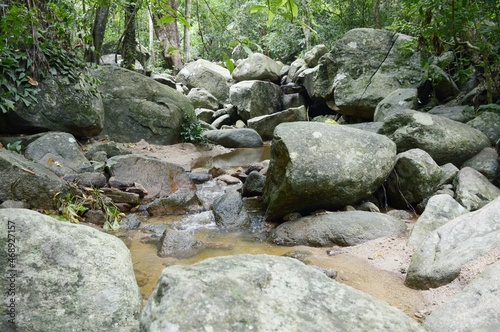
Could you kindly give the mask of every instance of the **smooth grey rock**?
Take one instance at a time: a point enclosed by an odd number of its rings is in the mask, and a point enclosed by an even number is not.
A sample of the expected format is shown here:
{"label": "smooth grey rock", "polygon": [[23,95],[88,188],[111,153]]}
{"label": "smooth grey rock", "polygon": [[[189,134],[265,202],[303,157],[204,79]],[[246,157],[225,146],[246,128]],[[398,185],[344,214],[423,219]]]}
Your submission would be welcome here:
{"label": "smooth grey rock", "polygon": [[198,88],[193,88],[188,93],[187,97],[195,108],[204,108],[213,110],[217,110],[219,107],[219,102],[211,93],[204,89]]}
{"label": "smooth grey rock", "polygon": [[494,148],[489,147],[485,148],[475,156],[465,162],[461,167],[470,167],[476,170],[485,176],[488,180],[492,182],[499,177],[500,173],[500,164],[498,161],[499,156],[497,152]]}
{"label": "smooth grey rock", "polygon": [[308,104],[307,103],[306,99],[302,93],[295,93],[291,94],[284,94],[283,97],[283,109],[286,110],[293,108],[304,107]]}
{"label": "smooth grey rock", "polygon": [[431,197],[427,203],[424,211],[417,220],[412,230],[407,242],[408,246],[417,247],[421,244],[428,234],[443,225],[449,221],[454,219],[459,216],[469,212],[469,211],[462,206],[450,196],[445,194],[439,194]]}
{"label": "smooth grey rock", "polygon": [[378,132],[383,125],[383,122],[362,122],[364,123],[350,124],[342,124],[342,125],[347,127],[359,129],[368,131],[374,133],[378,133]]}
{"label": "smooth grey rock", "polygon": [[499,197],[477,211],[462,215],[446,223],[429,234],[413,255],[408,269],[405,284],[410,287],[418,289],[425,289],[439,287],[452,281],[458,276],[463,265],[483,255],[500,246],[500,201]]}
{"label": "smooth grey rock", "polygon": [[459,171],[459,170],[456,166],[451,163],[448,163],[441,166],[440,165],[442,172],[442,178],[440,184],[441,185],[448,184],[452,183]]}
{"label": "smooth grey rock", "polygon": [[412,149],[396,155],[396,163],[392,172],[387,180],[387,193],[389,204],[397,208],[407,208],[413,204],[417,204],[433,193],[441,183],[442,175],[441,169],[427,152],[420,149]]}
{"label": "smooth grey rock", "polygon": [[139,219],[138,215],[134,214],[128,214],[127,216],[123,218],[120,222],[120,228],[123,229],[129,230],[132,229],[137,229],[139,228],[141,224],[141,220]]}
{"label": "smooth grey rock", "polygon": [[304,54],[303,59],[310,68],[312,68],[318,65],[319,59],[328,52],[328,51],[327,47],[323,44],[318,44]]}
{"label": "smooth grey rock", "polygon": [[284,222],[274,229],[271,235],[273,242],[280,245],[290,245],[294,246],[301,245],[320,247],[332,246],[336,245],[343,246],[351,246],[363,243],[367,241],[382,237],[399,237],[404,235],[406,231],[406,226],[404,222],[388,215],[375,212],[357,211],[348,211],[344,212],[336,212],[304,217],[290,221]]}
{"label": "smooth grey rock", "polygon": [[110,175],[120,180],[130,182],[140,183],[145,189],[147,193],[142,203],[148,203],[155,199],[169,196],[178,190],[183,189],[195,192],[196,188],[194,184],[185,171],[181,166],[174,164],[165,162],[152,157],[131,154],[129,155],[118,156],[108,159],[107,163]]}
{"label": "smooth grey rock", "polygon": [[73,135],[61,132],[51,132],[39,138],[28,145],[25,152],[25,156],[50,170],[59,176],[75,173],[80,173],[92,170],[91,162],[85,157]]}
{"label": "smooth grey rock", "polygon": [[[141,302],[140,292],[135,279],[130,253],[124,243],[116,237],[87,226],[63,222],[30,210],[20,209],[0,209],[0,241],[7,244],[8,224],[15,227],[16,250],[15,271],[15,289],[16,325],[17,331],[48,331],[137,331]],[[8,264],[1,264],[0,270],[2,275],[1,284],[2,289],[7,289],[6,284],[10,269]],[[6,321],[7,316],[3,313],[0,323],[0,331],[13,331]],[[7,263],[7,246],[2,246],[1,258]]]}
{"label": "smooth grey rock", "polygon": [[271,148],[271,159],[263,195],[264,201],[268,206],[265,217],[269,220],[278,219],[292,212],[308,213],[319,209],[336,210],[350,204],[355,204],[369,197],[385,180],[392,170],[395,163],[395,144],[384,136],[343,126],[309,122],[280,123],[276,128]]}
{"label": "smooth grey rock", "polygon": [[252,118],[247,121],[248,127],[257,131],[263,140],[271,140],[273,136],[274,130],[279,123],[290,122],[303,121],[307,121],[308,118],[307,113],[307,109],[303,106],[295,108],[289,109],[269,115],[264,115]]}
{"label": "smooth grey rock", "polygon": [[500,189],[492,184],[486,177],[471,167],[465,167],[459,171],[454,181],[456,196],[456,200],[462,205],[470,211],[473,211],[479,209],[491,201],[500,196]]}
{"label": "smooth grey rock", "polygon": [[273,83],[265,81],[252,80],[239,82],[231,86],[230,91],[230,100],[233,105],[237,107],[239,116],[245,121],[258,116],[272,114],[282,110],[282,99],[283,94],[279,86]]}
{"label": "smooth grey rock", "polygon": [[252,172],[248,174],[248,176],[245,181],[242,188],[242,196],[245,197],[258,196],[262,196],[264,186],[266,177],[258,172],[259,171],[252,171]]}
{"label": "smooth grey rock", "polygon": [[210,109],[202,108],[196,108],[195,111],[197,118],[197,119],[208,123],[212,122],[214,115],[214,111]]}
{"label": "smooth grey rock", "polygon": [[203,135],[207,140],[213,143],[221,145],[227,148],[250,148],[261,147],[263,144],[262,138],[260,136],[255,130],[247,128],[240,129],[232,129],[210,130],[204,132]]}
{"label": "smooth grey rock", "polygon": [[230,70],[204,59],[200,59],[186,64],[182,70],[177,74],[176,79],[177,82],[185,84],[189,89],[196,88],[202,88],[210,92],[214,96],[215,96],[220,103],[223,103],[227,101],[229,96],[229,89],[231,78]]}
{"label": "smooth grey rock", "polygon": [[27,108],[21,101],[17,103],[15,112],[0,113],[0,132],[4,134],[30,134],[49,131],[59,131],[69,133],[79,138],[96,136],[100,134],[104,126],[104,112],[103,101],[98,93],[85,92],[78,86],[80,79],[69,84],[66,76],[55,76],[49,75],[39,82],[38,89],[36,96],[37,102],[33,103]]}
{"label": "smooth grey rock", "polygon": [[379,102],[375,109],[374,116],[374,122],[383,122],[389,115],[405,109],[417,109],[418,105],[418,92],[416,88],[408,88],[404,89],[398,89],[390,93],[389,95]]}
{"label": "smooth grey rock", "polygon": [[450,162],[459,167],[467,160],[478,153],[484,148],[490,146],[489,140],[482,132],[467,125],[438,116],[416,111],[408,110],[404,110],[387,117],[379,133],[387,136],[393,140],[396,144],[398,153],[406,151],[410,149],[417,148],[421,149],[430,154],[437,164],[442,165]]}
{"label": "smooth grey rock", "polygon": [[466,123],[470,126],[479,130],[485,134],[489,139],[493,146],[499,138],[500,140],[500,113],[490,112],[487,111],[482,113],[472,120]]}
{"label": "smooth grey rock", "polygon": [[299,78],[303,71],[309,68],[307,64],[304,60],[303,58],[298,58],[290,64],[290,66],[287,77],[287,83],[291,83],[292,82],[297,83],[299,82]]}
{"label": "smooth grey rock", "polygon": [[212,208],[217,226],[223,229],[233,230],[248,226],[250,222],[250,218],[243,204],[241,194],[236,191],[231,190],[216,199],[213,203]]}
{"label": "smooth grey rock", "polygon": [[147,205],[146,209],[150,216],[175,215],[180,215],[200,212],[204,210],[204,205],[196,193],[192,188],[181,188],[183,189],[178,189],[170,195],[157,198],[152,202]]}
{"label": "smooth grey rock", "polygon": [[167,228],[163,234],[160,242],[160,246],[158,250],[158,256],[163,257],[174,257],[179,259],[192,257],[199,253],[203,246],[202,242],[196,239],[194,233],[188,231],[174,230]]}
{"label": "smooth grey rock", "polygon": [[232,74],[233,79],[238,82],[242,81],[255,80],[259,80],[263,81],[268,80],[272,82],[278,82],[280,78],[279,73],[280,75],[281,66],[277,62],[263,54],[259,53],[253,53],[247,58],[243,60],[237,65]]}
{"label": "smooth grey rock", "polygon": [[465,123],[472,119],[466,111],[466,106],[456,106],[438,105],[427,112],[433,115],[438,115],[458,122]]}
{"label": "smooth grey rock", "polygon": [[6,150],[0,149],[0,201],[12,200],[25,202],[31,208],[48,209],[52,209],[56,207],[54,198],[57,193],[61,195],[69,193],[70,189],[68,183],[60,178],[45,167],[27,159],[23,156],[17,153]]}
{"label": "smooth grey rock", "polygon": [[489,332],[498,331],[500,326],[500,261],[498,261],[487,268],[458,294],[452,298],[449,302],[441,305],[435,309],[426,319],[424,323],[425,329],[429,332],[453,332],[480,331]]}
{"label": "smooth grey rock", "polygon": [[308,331],[316,332],[323,331],[339,332],[346,331],[423,331],[419,324],[397,309],[352,288],[332,280],[319,270],[304,264],[293,258],[264,255],[236,255],[223,257],[211,258],[190,266],[171,266],[163,270],[161,277],[142,313],[141,320],[141,331]]}
{"label": "smooth grey rock", "polygon": [[105,112],[104,129],[101,134],[106,135],[113,141],[126,143],[137,142],[143,139],[150,143],[167,145],[179,143],[181,128],[185,116],[195,118],[194,109],[188,98],[175,90],[141,74],[114,66],[103,66],[95,71],[95,75],[103,83],[98,86],[103,95],[103,99]]}
{"label": "smooth grey rock", "polygon": [[96,172],[83,172],[85,173],[73,174],[69,174],[64,176],[63,178],[65,181],[72,182],[84,187],[95,188],[101,188],[107,185],[107,180],[104,174]]}
{"label": "smooth grey rock", "polygon": [[120,155],[130,154],[130,153],[121,147],[115,142],[111,141],[107,142],[101,143],[100,144],[93,146],[85,153],[85,157],[90,160],[93,160],[94,156],[95,153],[100,152],[105,152],[106,159],[109,158]]}
{"label": "smooth grey rock", "polygon": [[[226,125],[231,125],[232,121],[231,120],[231,116],[228,114],[223,114],[215,119],[211,124],[211,127],[218,129]],[[213,128],[212,130],[214,130]]]}
{"label": "smooth grey rock", "polygon": [[169,74],[163,73],[156,73],[158,74],[153,73],[151,76],[152,79],[160,83],[168,86],[174,89],[176,89],[176,84],[175,77]]}

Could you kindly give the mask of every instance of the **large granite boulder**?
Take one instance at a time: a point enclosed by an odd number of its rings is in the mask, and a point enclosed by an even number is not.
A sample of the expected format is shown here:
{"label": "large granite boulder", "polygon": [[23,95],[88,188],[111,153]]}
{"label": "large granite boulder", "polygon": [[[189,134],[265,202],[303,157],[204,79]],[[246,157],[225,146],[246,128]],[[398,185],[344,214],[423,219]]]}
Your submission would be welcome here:
{"label": "large granite boulder", "polygon": [[44,135],[28,145],[25,152],[25,156],[30,159],[49,169],[59,176],[90,171],[93,169],[90,162],[83,153],[77,141],[71,134],[62,132],[54,132]]}
{"label": "large granite boulder", "polygon": [[330,279],[322,272],[306,265],[293,258],[264,255],[236,255],[224,257],[211,258],[190,266],[171,266],[163,270],[161,277],[142,313],[140,327],[142,331],[325,331],[423,331],[419,324],[397,309],[354,289]]}
{"label": "large granite boulder", "polygon": [[269,82],[255,80],[238,82],[230,87],[230,96],[231,104],[237,107],[239,116],[243,119],[246,120],[259,116],[272,114],[282,110],[282,91],[279,86],[273,83]]}
{"label": "large granite boulder", "polygon": [[410,41],[412,37],[394,32],[365,28],[349,30],[345,35],[334,44],[329,54],[325,55],[320,59],[318,67],[302,72],[303,82],[311,98],[326,102],[341,113],[367,119],[372,119],[377,104],[393,91],[402,88],[417,88],[424,82],[426,76],[420,62],[420,56],[418,52],[406,49],[404,53],[401,46]]}
{"label": "large granite boulder", "polygon": [[[0,284],[5,291],[3,298],[4,309],[9,301],[15,300],[15,327],[7,321],[8,317],[4,311],[0,320],[0,331],[105,331],[128,332],[137,331],[141,302],[140,292],[136,282],[129,250],[121,240],[91,227],[64,222],[30,210],[20,209],[0,209],[0,241],[6,243],[15,237],[15,259],[7,264],[8,251],[6,245],[2,247],[0,255],[3,262],[0,266],[2,276]],[[7,296],[7,282],[15,284],[15,295]]]}
{"label": "large granite boulder", "polygon": [[237,82],[241,81],[252,80],[261,80],[263,81],[268,80],[272,82],[279,82],[281,67],[277,62],[263,54],[259,53],[253,53],[247,58],[243,60],[237,65],[232,74],[232,78]]}
{"label": "large granite boulder", "polygon": [[477,210],[490,202],[500,196],[500,189],[494,185],[483,175],[476,170],[470,167],[463,167],[458,173],[454,180],[454,183],[456,195],[456,200],[467,209],[471,211]]}
{"label": "large granite boulder", "polygon": [[346,212],[336,212],[304,217],[282,223],[274,230],[271,236],[274,243],[281,245],[288,245],[295,246],[299,245],[316,246],[351,246],[363,243],[367,241],[382,237],[397,237],[404,236],[406,231],[406,224],[401,220],[381,213],[361,211],[348,211]]}
{"label": "large granite boulder", "polygon": [[0,149],[0,201],[12,200],[17,201],[24,201],[30,208],[51,209],[55,208],[55,202],[54,198],[57,193],[68,193],[70,189],[68,183],[43,166],[27,159],[21,155],[4,149]]}
{"label": "large granite boulder", "polygon": [[309,122],[280,123],[275,129],[271,149],[271,159],[263,195],[264,201],[267,205],[266,220],[278,219],[292,212],[309,213],[319,209],[334,210],[356,203],[370,196],[385,180],[392,170],[395,163],[395,144],[386,137],[366,131],[330,124]]}
{"label": "large granite boulder", "polygon": [[150,143],[167,145],[179,143],[181,128],[185,116],[192,118],[196,117],[193,106],[187,97],[175,90],[152,79],[138,73],[114,66],[103,66],[95,71],[95,75],[103,82],[99,87],[103,95],[105,114],[104,129],[101,135],[107,135],[109,139],[119,142],[137,142],[143,139]]}
{"label": "large granite boulder", "polygon": [[393,170],[387,180],[387,196],[390,205],[397,208],[409,208],[412,204],[417,204],[432,194],[438,187],[441,183],[442,179],[442,170],[436,163],[428,153],[420,149],[412,149],[396,155],[396,163]]}
{"label": "large granite boulder", "polygon": [[459,274],[463,265],[499,247],[500,243],[500,201],[500,196],[479,210],[462,215],[446,223],[429,234],[413,255],[407,273],[405,284],[410,287],[418,289],[425,289],[438,287],[453,281]]}
{"label": "large granite boulder", "polygon": [[424,323],[425,329],[429,332],[457,332],[478,331],[491,332],[500,330],[500,261],[498,261],[486,269],[449,302],[438,307],[427,317]]}
{"label": "large granite boulder", "polygon": [[500,112],[496,113],[497,112],[487,112],[482,113],[472,120],[466,123],[470,126],[479,130],[485,134],[489,138],[492,145],[494,145],[499,138],[500,140]]}
{"label": "large granite boulder", "polygon": [[374,114],[374,122],[383,122],[385,118],[392,114],[402,110],[409,109],[417,109],[418,105],[418,90],[415,88],[406,88],[402,89],[398,89],[392,92],[382,100],[379,103],[376,107]]}
{"label": "large granite boulder", "polygon": [[476,170],[482,174],[491,182],[500,177],[500,164],[498,161],[499,155],[495,149],[491,147],[487,147],[470,159],[463,163],[462,168],[470,167]]}
{"label": "large granite boulder", "polygon": [[210,130],[204,131],[203,136],[210,142],[216,144],[221,145],[227,148],[252,148],[259,147],[263,146],[263,142],[261,137],[255,130],[248,128],[243,128],[239,129],[232,129]]}
{"label": "large granite boulder", "polygon": [[215,96],[220,103],[224,103],[228,100],[229,94],[229,88],[231,80],[231,75],[228,69],[204,59],[200,59],[186,64],[182,70],[176,75],[176,81],[185,85],[190,89],[195,88],[202,88],[210,92],[214,96]]}
{"label": "large granite boulder", "polygon": [[92,137],[100,134],[104,126],[104,111],[103,102],[96,89],[95,94],[88,90],[84,90],[78,87],[79,81],[71,83],[67,83],[67,78],[62,76],[50,76],[39,82],[37,96],[36,94],[37,102],[27,107],[21,102],[17,103],[16,112],[0,113],[0,132],[7,134],[28,134],[49,131],[61,131],[70,133],[77,137]]}
{"label": "large granite boulder", "polygon": [[271,140],[273,136],[274,130],[279,123],[289,122],[304,121],[308,121],[307,109],[303,106],[299,106],[301,107],[291,108],[283,111],[268,115],[264,115],[252,118],[247,121],[248,127],[257,131],[261,137],[265,140]]}
{"label": "large granite boulder", "polygon": [[482,132],[465,124],[442,117],[421,112],[409,110],[405,110],[397,113],[393,114],[385,119],[383,127],[379,130],[379,134],[385,135],[392,139],[396,144],[398,153],[406,151],[410,149],[417,148],[424,150],[440,165],[451,162],[459,168],[464,162],[478,153],[484,148],[490,146],[490,141]]}

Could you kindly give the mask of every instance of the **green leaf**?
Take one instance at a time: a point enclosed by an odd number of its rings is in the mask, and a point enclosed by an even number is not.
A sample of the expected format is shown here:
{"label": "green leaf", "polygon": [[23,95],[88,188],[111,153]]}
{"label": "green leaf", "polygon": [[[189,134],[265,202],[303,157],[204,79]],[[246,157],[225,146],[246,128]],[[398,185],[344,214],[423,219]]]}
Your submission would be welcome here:
{"label": "green leaf", "polygon": [[160,18],[157,22],[157,25],[164,25],[171,23],[175,21],[175,17],[171,15],[164,15],[164,16]]}
{"label": "green leaf", "polygon": [[267,10],[267,6],[261,5],[253,5],[248,8],[249,13],[252,14],[265,10]]}

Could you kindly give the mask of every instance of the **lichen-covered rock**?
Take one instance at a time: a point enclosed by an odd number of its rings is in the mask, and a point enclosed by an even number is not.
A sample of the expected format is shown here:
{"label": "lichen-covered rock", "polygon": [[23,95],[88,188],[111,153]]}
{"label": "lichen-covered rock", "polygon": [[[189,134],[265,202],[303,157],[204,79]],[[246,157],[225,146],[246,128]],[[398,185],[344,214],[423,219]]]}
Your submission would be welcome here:
{"label": "lichen-covered rock", "polygon": [[253,53],[247,58],[243,60],[237,65],[232,74],[232,78],[237,82],[241,81],[252,80],[261,80],[263,81],[268,80],[272,82],[278,82],[280,78],[279,73],[280,75],[281,66],[277,62],[263,54],[259,53]]}
{"label": "lichen-covered rock", "polygon": [[283,94],[279,86],[273,83],[265,81],[252,80],[239,82],[231,86],[230,91],[230,99],[232,104],[237,107],[239,116],[243,119],[246,120],[259,116],[272,114],[282,110],[282,96]]}

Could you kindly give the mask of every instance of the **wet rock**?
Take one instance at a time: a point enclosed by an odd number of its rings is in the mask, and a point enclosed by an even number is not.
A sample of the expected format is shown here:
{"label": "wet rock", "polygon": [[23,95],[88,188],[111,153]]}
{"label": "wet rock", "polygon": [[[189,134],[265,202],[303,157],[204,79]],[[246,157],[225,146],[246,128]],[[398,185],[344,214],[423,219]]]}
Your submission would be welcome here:
{"label": "wet rock", "polygon": [[253,53],[247,58],[243,60],[237,65],[232,74],[233,79],[238,82],[242,81],[257,80],[265,81],[268,80],[272,82],[279,82],[281,66],[277,62],[270,58],[260,53]]}
{"label": "wet rock", "polygon": [[55,208],[55,202],[54,198],[57,193],[65,194],[69,193],[70,189],[68,183],[60,178],[45,167],[27,159],[20,154],[2,149],[0,149],[0,201],[12,200],[25,202],[27,206],[31,208],[50,209]]}
{"label": "wet rock", "polygon": [[476,211],[462,215],[446,223],[429,234],[421,244],[414,254],[410,263],[405,281],[406,286],[418,289],[425,289],[439,287],[452,281],[458,276],[463,265],[470,261],[483,255],[500,246],[500,209],[500,197]]}
{"label": "wet rock", "polygon": [[478,171],[482,174],[492,183],[500,174],[500,164],[498,161],[499,156],[495,149],[490,147],[485,148],[475,156],[465,162],[461,167],[470,167]]}
{"label": "wet rock", "polygon": [[454,219],[459,216],[469,212],[469,211],[462,206],[451,197],[448,195],[443,194],[432,196],[429,200],[424,211],[417,220],[408,239],[408,246],[417,247],[421,244],[428,234],[443,225],[449,221]]}
{"label": "wet rock", "polygon": [[230,91],[230,99],[232,104],[237,107],[238,114],[244,121],[259,116],[272,114],[282,110],[282,99],[283,94],[279,86],[270,82],[253,80],[239,82],[231,86]]}
{"label": "wet rock", "polygon": [[201,212],[205,209],[203,203],[195,192],[189,189],[180,189],[166,197],[157,198],[152,202],[147,205],[146,209],[150,216],[175,215]]}
{"label": "wet rock", "polygon": [[500,196],[500,189],[492,184],[485,176],[472,168],[468,167],[463,167],[458,173],[455,179],[454,183],[456,196],[456,200],[463,206],[470,211],[473,211],[479,209],[491,201]]}
{"label": "wet rock", "polygon": [[158,255],[161,257],[174,257],[179,259],[192,257],[199,253],[203,249],[203,245],[201,241],[198,241],[193,233],[186,231],[173,230],[167,228],[163,234],[160,242],[160,246],[158,250]]}
{"label": "wet rock", "polygon": [[417,204],[433,193],[437,188],[441,182],[442,176],[441,168],[439,167],[428,153],[420,149],[412,149],[396,155],[396,163],[392,172],[387,180],[388,186],[387,193],[389,204],[397,208],[407,208],[413,204]]}
{"label": "wet rock", "polygon": [[490,146],[489,140],[482,132],[467,125],[438,116],[416,111],[409,110],[405,110],[387,117],[379,133],[387,136],[396,143],[398,153],[417,148],[424,150],[435,160],[438,165],[442,165],[448,163],[453,163],[456,167],[460,167],[463,163],[478,153],[484,148]]}
{"label": "wet rock", "polygon": [[355,204],[369,197],[385,180],[393,168],[395,161],[395,144],[382,135],[336,125],[308,122],[282,123],[277,126],[271,148],[271,160],[267,175],[263,197],[268,207],[266,213],[266,220],[277,220],[290,213],[297,212],[306,214],[319,209],[336,210],[350,204]]}
{"label": "wet rock", "polygon": [[213,143],[221,145],[227,148],[248,148],[259,147],[263,146],[263,142],[261,137],[255,130],[247,128],[241,129],[232,129],[212,130],[206,131],[202,134],[207,140]]}
{"label": "wet rock", "polygon": [[248,226],[250,223],[250,218],[245,207],[244,207],[241,194],[235,191],[229,191],[215,200],[212,207],[216,223],[220,228],[233,230]]}
{"label": "wet rock", "polygon": [[25,156],[50,170],[59,176],[63,176],[69,174],[80,173],[93,170],[89,160],[85,157],[73,135],[61,132],[52,132],[44,135],[28,145],[25,152]]}
{"label": "wet rock", "polygon": [[423,331],[419,324],[395,308],[354,289],[329,279],[325,274],[296,260],[290,258],[265,255],[237,255],[224,257],[210,258],[190,266],[170,266],[163,270],[162,275],[141,316],[141,329],[146,331],[151,329],[164,330],[174,327],[180,330],[193,331],[202,330],[225,331],[287,331],[292,330],[315,331],[342,331],[353,330],[376,331],[400,330],[409,331]]}
{"label": "wet rock", "polygon": [[360,211],[350,211],[346,212],[336,212],[304,217],[282,223],[272,231],[271,236],[274,243],[281,245],[331,246],[335,245],[346,246],[356,245],[374,239],[382,237],[399,237],[404,235],[406,231],[406,226],[404,222],[390,216],[380,213]]}
{"label": "wet rock", "polygon": [[[135,278],[129,250],[121,240],[91,227],[63,222],[30,210],[20,209],[0,209],[0,241],[7,244],[7,223],[15,224],[16,234],[16,269],[20,274],[16,279],[16,294],[15,298],[17,330],[28,331],[44,331],[48,328],[52,331],[104,331],[129,332],[136,331],[138,326],[137,318],[141,308],[141,296]],[[0,321],[0,331],[13,331],[3,317]],[[0,264],[0,271],[3,277],[7,275],[8,264]],[[2,249],[2,257],[7,256],[7,246]]]}
{"label": "wet rock", "polygon": [[500,260],[485,270],[449,302],[438,307],[427,317],[424,323],[425,329],[430,332],[443,332],[488,331],[498,331],[500,324],[500,304],[499,300],[500,296]]}
{"label": "wet rock", "polygon": [[256,171],[252,171],[248,176],[243,185],[242,190],[242,196],[245,197],[258,196],[262,196],[264,186],[266,177],[262,175],[258,172]]}
{"label": "wet rock", "polygon": [[271,140],[273,136],[274,128],[281,123],[287,122],[304,121],[308,120],[306,107],[302,106],[301,107],[293,108],[289,109],[269,115],[264,115],[251,118],[247,121],[249,128],[256,130],[262,138],[264,140]]}
{"label": "wet rock", "polygon": [[140,230],[145,233],[149,233],[154,237],[162,237],[165,231],[167,230],[168,226],[163,224],[150,224],[146,225]]}

